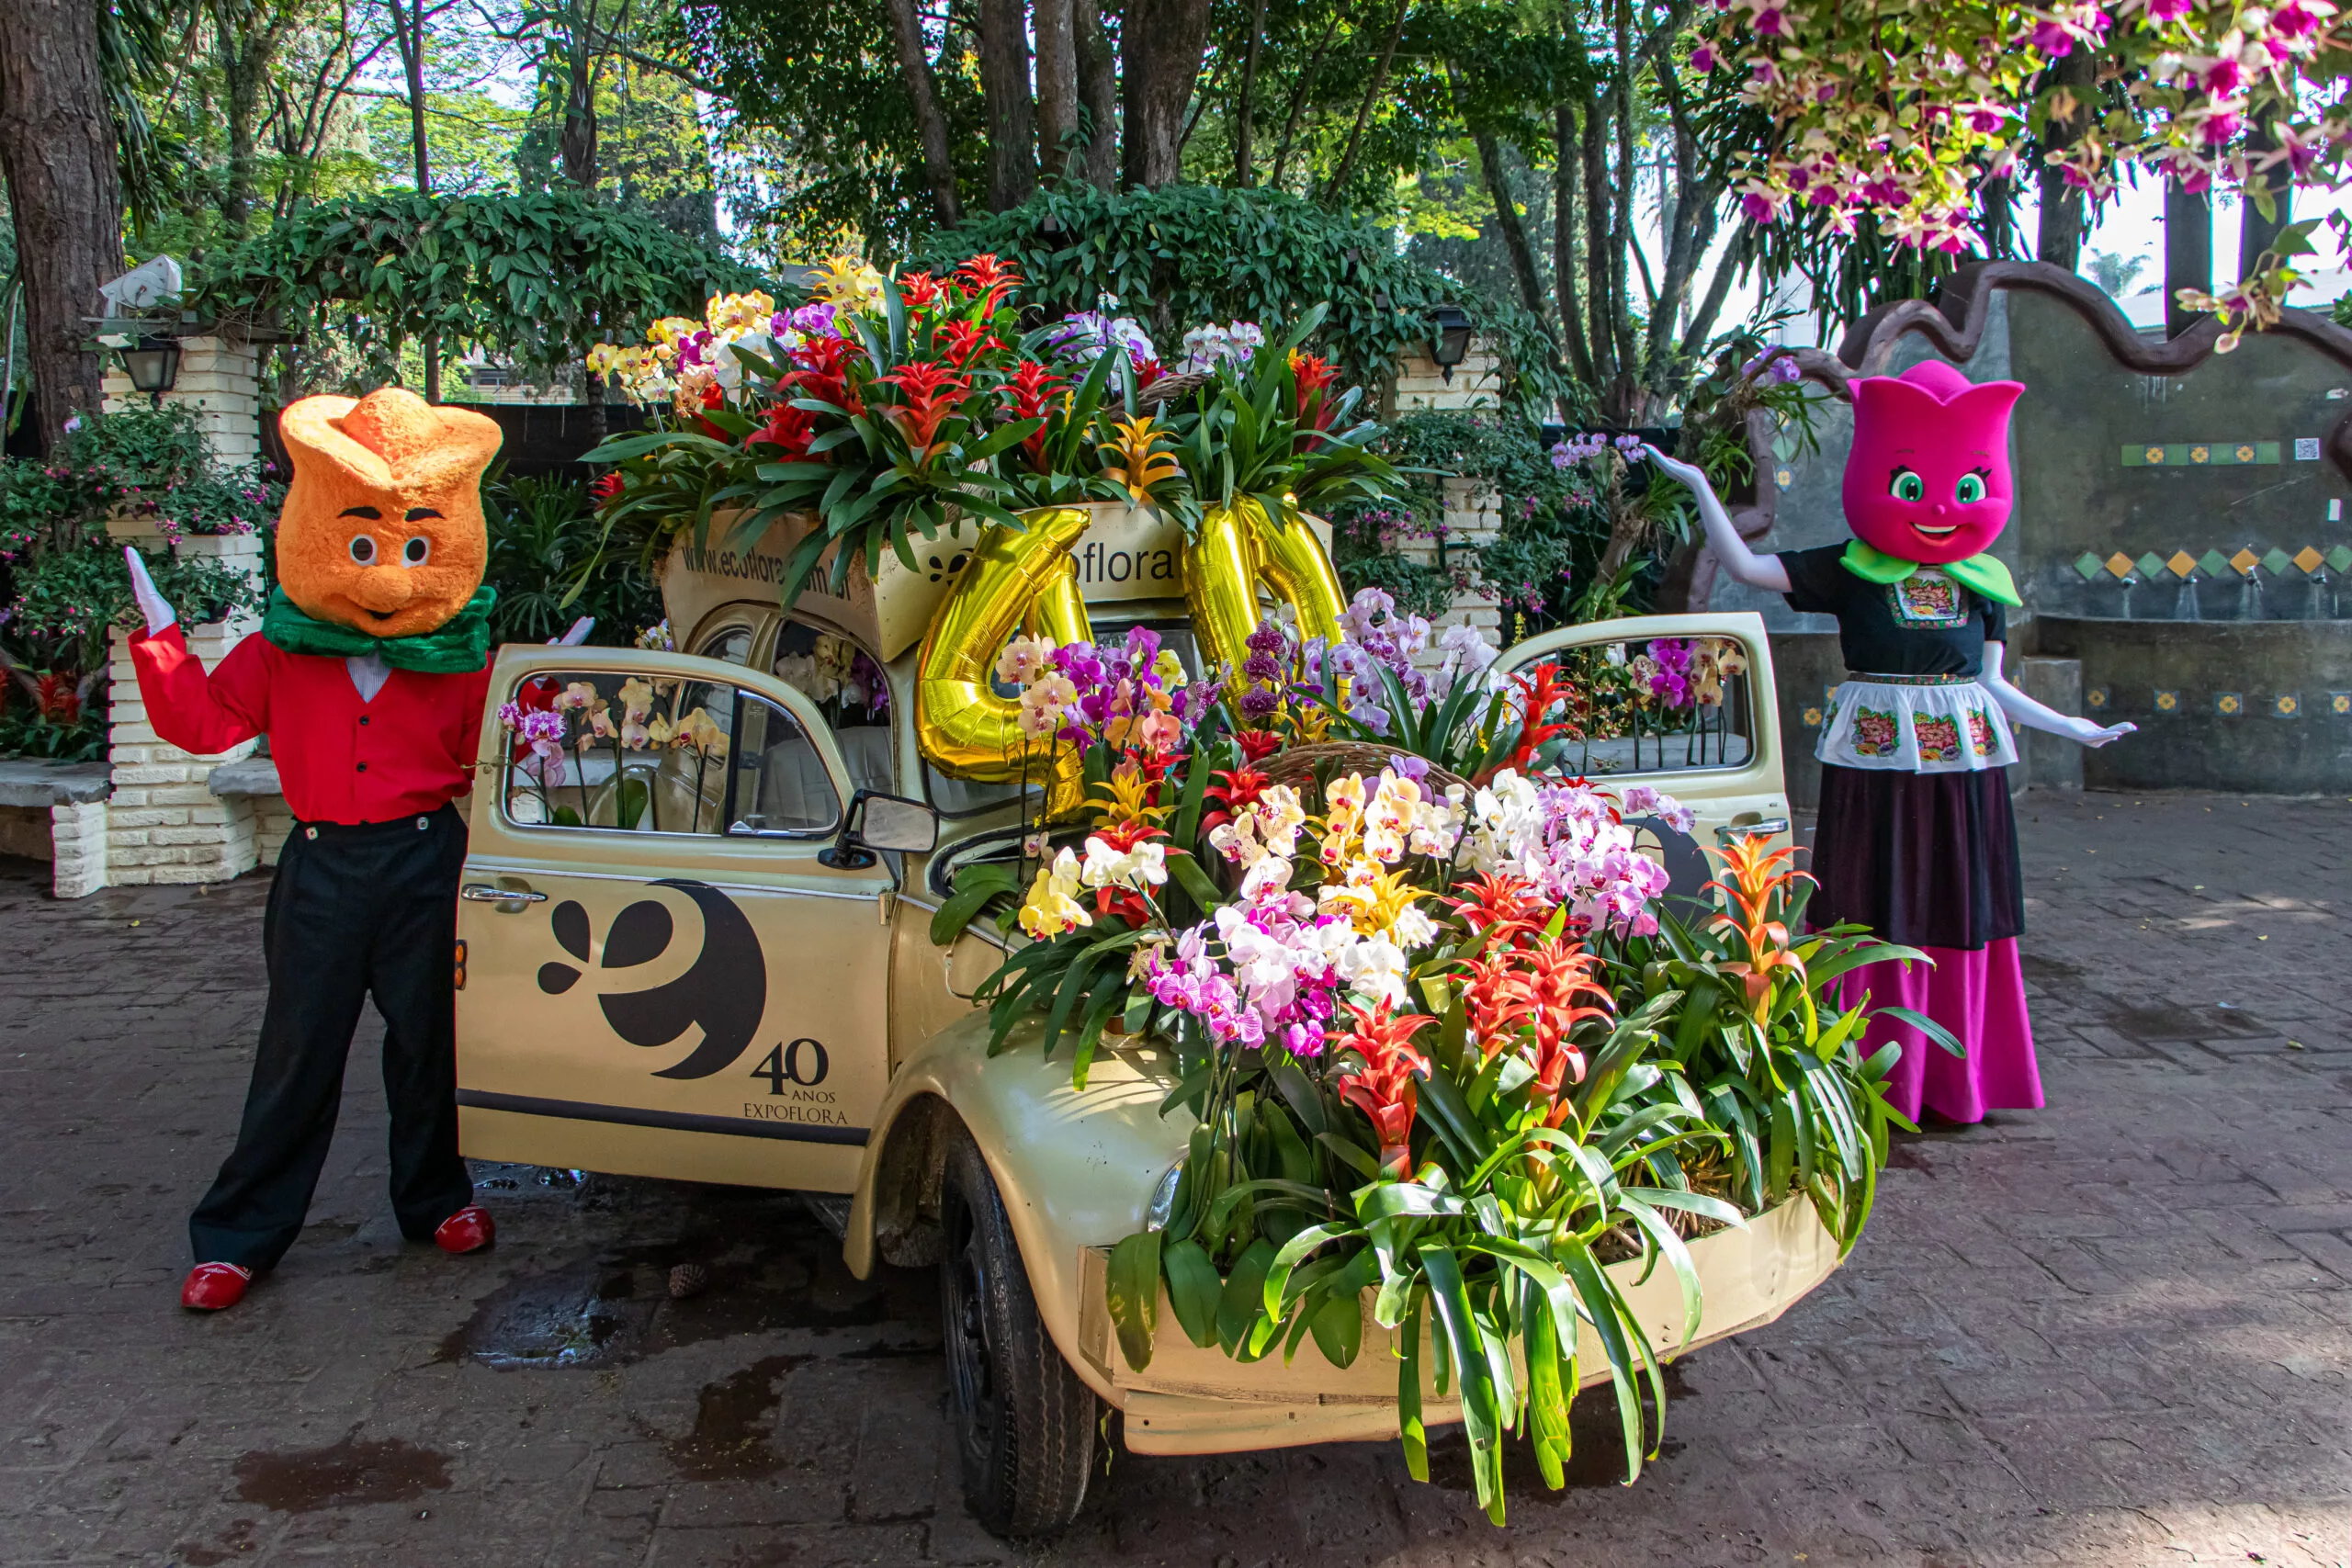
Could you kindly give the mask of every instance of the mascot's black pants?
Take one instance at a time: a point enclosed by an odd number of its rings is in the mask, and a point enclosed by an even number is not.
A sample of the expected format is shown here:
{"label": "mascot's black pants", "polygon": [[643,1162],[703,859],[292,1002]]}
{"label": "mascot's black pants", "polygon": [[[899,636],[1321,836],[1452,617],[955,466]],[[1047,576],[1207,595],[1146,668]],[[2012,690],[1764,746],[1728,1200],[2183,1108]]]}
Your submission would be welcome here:
{"label": "mascot's black pants", "polygon": [[401,1232],[412,1240],[427,1240],[442,1221],[471,1201],[471,1182],[459,1153],[455,1090],[453,977],[456,898],[468,835],[456,809],[447,807],[427,815],[366,826],[298,825],[287,838],[267,902],[264,939],[270,989],[237,1145],[189,1223],[195,1258],[266,1270],[296,1240],[328,1151],[337,1117],[346,1058],[365,998],[371,996],[387,1026],[381,1062],[390,1112],[390,1194]]}

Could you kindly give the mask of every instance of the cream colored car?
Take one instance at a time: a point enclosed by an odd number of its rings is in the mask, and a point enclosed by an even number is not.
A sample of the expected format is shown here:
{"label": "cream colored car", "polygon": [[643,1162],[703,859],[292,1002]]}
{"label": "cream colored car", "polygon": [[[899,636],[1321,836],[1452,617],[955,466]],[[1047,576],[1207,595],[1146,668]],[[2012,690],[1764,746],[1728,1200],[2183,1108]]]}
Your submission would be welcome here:
{"label": "cream colored car", "polygon": [[[927,930],[959,863],[1019,852],[1016,787],[957,782],[926,767],[909,722],[915,657],[909,633],[865,604],[809,592],[780,611],[775,583],[780,544],[737,554],[678,553],[664,581],[679,652],[511,647],[499,655],[491,703],[550,707],[594,737],[586,750],[517,761],[496,717],[487,724],[459,917],[458,1076],[464,1151],[476,1158],[799,1190],[839,1223],[849,1269],[865,1277],[879,1260],[941,1269],[945,1338],[968,1497],[983,1523],[1010,1535],[1047,1533],[1073,1517],[1090,1476],[1101,1402],[1124,1411],[1125,1446],[1141,1453],[1203,1452],[1394,1436],[1395,1362],[1372,1325],[1355,1366],[1342,1372],[1312,1355],[1241,1366],[1168,1334],[1147,1373],[1131,1372],[1116,1354],[1102,1304],[1102,1250],[1143,1224],[1185,1145],[1190,1120],[1159,1114],[1170,1078],[1150,1050],[1110,1052],[1083,1092],[1029,1040],[990,1058],[974,995],[1003,953],[985,924],[943,952]],[[1653,637],[1725,637],[1746,654],[1709,734],[1611,741],[1581,759],[1594,776],[1653,781],[1697,809],[1702,839],[1724,827],[1785,832],[1788,816],[1769,649],[1755,615],[1713,615],[1619,622],[1548,634],[1509,650],[1510,666],[1579,647],[1639,650]],[[1708,1339],[1770,1319],[1834,1268],[1835,1249],[1801,1203],[1698,1242]],[[1080,570],[1098,636],[1148,623],[1189,654],[1182,600],[1144,563],[1115,581],[1108,551]],[[1633,1292],[1661,1348],[1673,1345],[1681,1310],[1663,1278]],[[1695,843],[1657,825],[1657,847],[1685,893],[1710,874]],[[962,559],[943,545],[923,575],[951,580]]]}

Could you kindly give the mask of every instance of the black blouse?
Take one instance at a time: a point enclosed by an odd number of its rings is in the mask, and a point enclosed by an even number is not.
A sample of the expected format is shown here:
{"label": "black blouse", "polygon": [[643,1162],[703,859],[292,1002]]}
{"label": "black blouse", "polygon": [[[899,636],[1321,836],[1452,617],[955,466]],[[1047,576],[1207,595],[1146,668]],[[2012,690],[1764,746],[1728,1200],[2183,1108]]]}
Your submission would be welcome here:
{"label": "black blouse", "polygon": [[1844,544],[1779,554],[1792,586],[1784,600],[1793,611],[1833,615],[1838,617],[1841,649],[1848,671],[1856,675],[1975,676],[1981,673],[1986,641],[2006,642],[2007,606],[1968,588],[1935,567],[1922,565],[1908,577],[1894,583],[1877,583],[1848,570],[1841,562]]}

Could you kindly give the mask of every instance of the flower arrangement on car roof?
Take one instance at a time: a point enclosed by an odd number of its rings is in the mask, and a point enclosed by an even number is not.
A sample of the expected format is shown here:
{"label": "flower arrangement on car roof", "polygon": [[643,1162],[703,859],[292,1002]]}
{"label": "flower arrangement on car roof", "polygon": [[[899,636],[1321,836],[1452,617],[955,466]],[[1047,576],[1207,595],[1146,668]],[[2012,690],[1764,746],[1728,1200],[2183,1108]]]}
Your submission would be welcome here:
{"label": "flower arrangement on car roof", "polygon": [[657,428],[607,440],[588,459],[616,465],[596,491],[606,530],[641,526],[653,551],[684,530],[707,531],[716,512],[731,513],[722,549],[758,536],[780,515],[803,512],[820,518],[779,574],[790,595],[831,546],[836,593],[855,564],[877,574],[886,550],[914,568],[913,538],[934,539],[958,517],[1023,529],[1023,512],[1093,502],[1123,502],[1169,512],[1191,525],[1204,508],[1254,496],[1272,512],[1314,506],[1386,481],[1387,465],[1369,449],[1375,428],[1357,416],[1361,389],[1340,389],[1331,364],[1305,349],[1323,313],[1307,311],[1271,350],[1259,325],[1237,321],[1188,333],[1176,380],[1134,320],[1085,311],[1023,332],[1019,275],[993,255],[976,256],[947,276],[885,275],[853,258],[837,258],[820,274],[808,302],[786,309],[764,292],[714,297],[701,321],[665,317],[639,345],[597,344],[587,356],[591,373],[613,376],[629,397],[658,408]]}
{"label": "flower arrangement on car roof", "polygon": [[[1368,590],[1328,646],[1276,615],[1253,633],[1242,681],[1193,681],[1146,629],[1102,646],[1015,639],[994,673],[1021,694],[1023,732],[1081,750],[1090,788],[1085,821],[1029,832],[1019,863],[967,864],[931,928],[944,945],[986,915],[1018,942],[983,989],[994,1049],[1068,1046],[1080,1089],[1103,1050],[1170,1050],[1179,1083],[1168,1104],[1195,1118],[1189,1150],[1147,1225],[1111,1254],[1108,1304],[1125,1357],[1140,1371],[1169,1328],[1244,1361],[1315,1346],[1341,1367],[1362,1351],[1365,1317],[1394,1335],[1400,1425],[1412,1473],[1426,1478],[1425,1385],[1460,1402],[1481,1504],[1502,1518],[1502,1443],[1522,1433],[1549,1484],[1562,1484],[1582,1332],[1596,1337],[1618,1401],[1630,1479],[1656,1449],[1641,1387],[1663,1411],[1662,1357],[1607,1264],[1636,1257],[1680,1281],[1688,1339],[1702,1308],[1688,1238],[1802,1198],[1844,1247],[1868,1216],[1890,1126],[1906,1125],[1882,1093],[1895,1051],[1859,1055],[1869,1007],[1834,1004],[1837,978],[1860,962],[1905,954],[1852,928],[1804,931],[1804,878],[1760,839],[1731,841],[1714,893],[1676,902],[1644,831],[1690,832],[1692,812],[1643,784],[1613,790],[1562,770],[1591,702],[1556,659],[1503,675],[1482,641],[1448,632],[1437,668],[1424,668],[1430,630]],[[1687,643],[1647,650],[1639,682],[1679,679],[1690,702],[1701,661],[1734,656]]]}

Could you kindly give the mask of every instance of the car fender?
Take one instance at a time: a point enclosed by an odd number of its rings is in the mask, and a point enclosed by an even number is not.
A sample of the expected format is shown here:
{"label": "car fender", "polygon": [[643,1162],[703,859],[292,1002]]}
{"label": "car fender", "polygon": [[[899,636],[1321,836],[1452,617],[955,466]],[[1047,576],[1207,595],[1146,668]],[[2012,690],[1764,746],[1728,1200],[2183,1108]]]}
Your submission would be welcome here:
{"label": "car fender", "polygon": [[867,1278],[879,1256],[919,1261],[921,1246],[893,1247],[935,1219],[946,1134],[956,1119],[970,1131],[1001,1191],[1043,1322],[1067,1361],[1102,1398],[1118,1404],[1119,1395],[1080,1350],[1080,1250],[1110,1246],[1142,1227],[1154,1187],[1184,1153],[1194,1119],[1181,1109],[1163,1118],[1159,1109],[1173,1084],[1172,1059],[1163,1051],[1122,1045],[1097,1051],[1084,1090],[1072,1087],[1072,1033],[1051,1059],[1040,1050],[1042,1025],[1024,1021],[995,1056],[988,1053],[989,1020],[978,1012],[926,1040],[903,1060],[876,1119],[844,1235],[844,1259],[854,1276]]}

